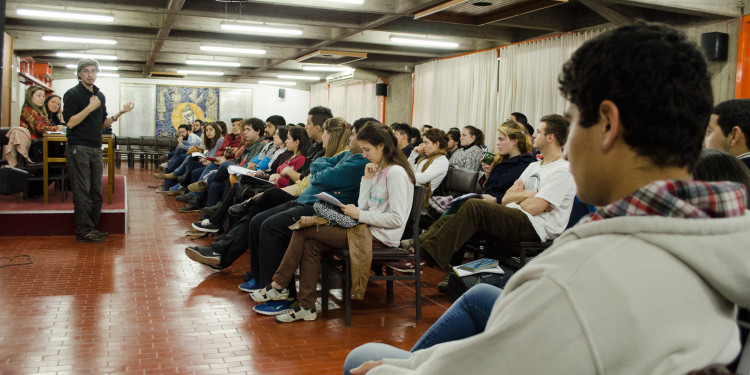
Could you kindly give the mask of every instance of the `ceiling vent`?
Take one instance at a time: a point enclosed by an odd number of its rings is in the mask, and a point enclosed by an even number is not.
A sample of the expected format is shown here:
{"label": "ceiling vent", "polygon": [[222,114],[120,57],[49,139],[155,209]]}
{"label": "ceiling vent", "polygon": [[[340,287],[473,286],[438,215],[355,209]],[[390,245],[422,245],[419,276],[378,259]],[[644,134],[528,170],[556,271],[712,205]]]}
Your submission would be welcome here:
{"label": "ceiling vent", "polygon": [[300,57],[295,60],[299,62],[325,64],[343,64],[361,60],[367,58],[367,53],[350,51],[323,50],[319,50]]}
{"label": "ceiling vent", "polygon": [[368,82],[377,82],[378,76],[372,73],[365,71],[357,69],[353,69],[339,72],[332,74],[326,77],[326,82],[330,84],[337,83],[345,83]]}
{"label": "ceiling vent", "polygon": [[427,21],[434,21],[478,26],[488,24],[553,6],[566,3],[570,0],[504,0],[486,1],[464,0],[450,0],[431,7],[415,14],[414,18]]}

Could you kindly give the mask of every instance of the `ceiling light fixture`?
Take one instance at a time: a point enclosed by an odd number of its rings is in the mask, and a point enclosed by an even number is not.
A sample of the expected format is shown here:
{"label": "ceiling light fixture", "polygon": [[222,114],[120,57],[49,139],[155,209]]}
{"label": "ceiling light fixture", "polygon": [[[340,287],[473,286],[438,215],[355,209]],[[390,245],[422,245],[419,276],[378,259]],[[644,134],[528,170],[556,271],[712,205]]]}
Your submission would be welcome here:
{"label": "ceiling light fixture", "polygon": [[[106,66],[100,65],[99,68],[103,71],[117,71],[118,69],[118,67],[112,66]],[[66,64],[66,68],[71,69],[77,69],[77,65],[75,64]]]}
{"label": "ceiling light fixture", "polygon": [[45,35],[41,37],[43,41],[68,42],[76,43],[95,44],[99,44],[114,45],[118,43],[114,40],[102,39],[84,38],[72,37],[57,36]]}
{"label": "ceiling light fixture", "polygon": [[201,51],[220,52],[234,53],[245,54],[257,54],[261,55],[266,54],[266,51],[261,49],[253,49],[237,48],[229,47],[211,46],[205,45],[200,47]]}
{"label": "ceiling light fixture", "polygon": [[322,78],[315,76],[307,76],[295,75],[277,74],[277,78],[283,79],[300,80],[305,80],[318,81]]}
{"label": "ceiling light fixture", "polygon": [[78,58],[90,58],[100,60],[117,60],[117,55],[102,55],[98,54],[78,53],[61,52],[57,52],[56,55],[57,57]]}
{"label": "ceiling light fixture", "polygon": [[219,76],[223,76],[225,72],[215,71],[203,71],[183,70],[177,70],[177,73],[185,75],[202,75]]}
{"label": "ceiling light fixture", "polygon": [[305,71],[315,71],[332,72],[336,72],[349,70],[353,70],[352,68],[344,66],[336,65],[303,65],[302,69]]}
{"label": "ceiling light fixture", "polygon": [[391,43],[395,44],[412,46],[416,47],[433,48],[456,48],[460,45],[455,42],[418,38],[403,37],[395,36],[391,36],[390,39]]}
{"label": "ceiling light fixture", "polygon": [[195,65],[212,66],[235,67],[240,67],[241,64],[239,62],[223,61],[200,60],[186,60],[186,65]]}
{"label": "ceiling light fixture", "polygon": [[263,80],[259,80],[258,83],[261,84],[271,85],[284,86],[293,86],[297,84],[295,82],[283,81],[273,81]]}
{"label": "ceiling light fixture", "polygon": [[19,15],[33,17],[40,17],[40,18],[70,21],[103,22],[113,22],[115,17],[97,14],[88,14],[53,11],[48,10],[26,9],[17,9],[16,12]]}
{"label": "ceiling light fixture", "polygon": [[221,29],[226,30],[231,30],[240,31],[258,34],[264,34],[280,36],[293,36],[302,35],[304,31],[297,29],[286,28],[278,27],[274,27],[255,25],[249,24],[227,23],[221,23]]}

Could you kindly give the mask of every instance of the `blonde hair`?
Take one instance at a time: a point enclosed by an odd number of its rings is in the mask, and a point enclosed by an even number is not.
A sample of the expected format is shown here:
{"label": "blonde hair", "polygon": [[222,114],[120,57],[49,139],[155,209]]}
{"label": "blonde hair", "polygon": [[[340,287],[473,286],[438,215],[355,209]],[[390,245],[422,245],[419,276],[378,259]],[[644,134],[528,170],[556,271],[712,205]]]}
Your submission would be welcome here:
{"label": "blonde hair", "polygon": [[329,138],[324,157],[331,157],[342,151],[347,149],[349,145],[349,140],[351,133],[351,125],[346,122],[343,118],[338,117],[334,117],[326,120],[323,124],[322,129],[329,132]]}
{"label": "blonde hair", "polygon": [[38,86],[30,86],[26,91],[25,95],[25,99],[23,107],[28,107],[37,112],[44,115],[44,117],[47,117],[47,112],[43,105],[39,106],[34,105],[32,99],[33,96],[36,91],[43,91],[44,89]]}
{"label": "blonde hair", "polygon": [[[531,135],[529,135],[524,125],[514,120],[507,120],[496,130],[511,140],[517,140],[517,148],[522,155],[532,151]],[[507,159],[507,155],[501,155],[497,154],[492,164],[497,164]]]}

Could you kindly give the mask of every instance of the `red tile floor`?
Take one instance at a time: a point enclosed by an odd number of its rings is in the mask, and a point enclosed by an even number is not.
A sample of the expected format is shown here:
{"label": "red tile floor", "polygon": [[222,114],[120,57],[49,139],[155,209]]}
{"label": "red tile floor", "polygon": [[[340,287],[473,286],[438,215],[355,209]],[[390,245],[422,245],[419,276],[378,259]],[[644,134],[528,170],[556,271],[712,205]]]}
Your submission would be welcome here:
{"label": "red tile floor", "polygon": [[[178,212],[180,203],[147,187],[156,183],[151,170],[129,169],[124,167],[116,172],[128,176],[129,235],[112,235],[105,244],[78,244],[73,236],[5,237],[0,238],[0,258],[28,254],[34,264],[0,267],[0,374],[341,374],[344,358],[352,348],[369,341],[385,342],[408,350],[421,335],[450,305],[451,299],[435,289],[444,273],[428,267],[423,276],[423,320],[416,323],[412,283],[397,284],[394,304],[386,304],[384,283],[370,283],[365,300],[353,302],[352,327],[345,327],[343,310],[333,298],[334,308],[313,322],[275,323],[272,317],[256,315],[251,309],[254,304],[237,287],[249,262],[247,254],[224,272],[215,272],[188,259],[184,254],[184,246],[209,244],[210,239],[191,240],[182,234],[200,214]],[[7,259],[0,259],[0,266],[8,264]],[[15,263],[24,263],[24,259],[16,258]]]}

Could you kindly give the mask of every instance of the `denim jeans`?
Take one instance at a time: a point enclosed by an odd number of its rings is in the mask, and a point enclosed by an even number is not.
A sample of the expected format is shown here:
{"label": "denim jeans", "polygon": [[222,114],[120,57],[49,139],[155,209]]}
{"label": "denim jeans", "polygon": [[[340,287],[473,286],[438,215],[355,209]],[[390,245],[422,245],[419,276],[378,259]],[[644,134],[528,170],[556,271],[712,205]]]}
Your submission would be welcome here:
{"label": "denim jeans", "polygon": [[76,226],[76,236],[83,236],[92,231],[98,223],[101,214],[102,200],[102,185],[103,165],[101,148],[96,148],[77,145],[67,145],[66,150],[66,155],[73,195],[74,211]]}
{"label": "denim jeans", "polygon": [[495,302],[503,290],[487,284],[478,284],[470,289],[455,302],[425,333],[409,352],[385,344],[375,343],[367,343],[352,350],[347,357],[344,366],[344,374],[348,375],[350,370],[360,366],[364,362],[381,360],[385,358],[398,359],[408,358],[412,352],[428,348],[441,343],[467,338],[483,332]]}

